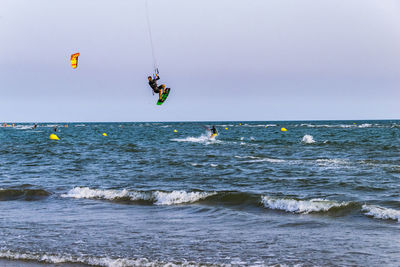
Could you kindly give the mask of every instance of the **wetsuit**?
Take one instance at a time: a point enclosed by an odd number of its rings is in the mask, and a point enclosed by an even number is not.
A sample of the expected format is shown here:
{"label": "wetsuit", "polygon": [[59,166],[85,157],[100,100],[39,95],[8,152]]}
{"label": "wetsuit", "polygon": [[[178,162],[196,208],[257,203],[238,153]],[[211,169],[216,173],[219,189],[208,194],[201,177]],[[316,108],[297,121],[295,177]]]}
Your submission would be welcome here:
{"label": "wetsuit", "polygon": [[217,134],[217,131],[214,125],[211,129],[211,133],[213,134]]}
{"label": "wetsuit", "polygon": [[158,75],[155,79],[151,79],[149,82],[150,87],[153,89],[154,93],[159,93],[161,91],[162,87],[163,86],[157,86],[157,80],[161,79],[160,78]]}

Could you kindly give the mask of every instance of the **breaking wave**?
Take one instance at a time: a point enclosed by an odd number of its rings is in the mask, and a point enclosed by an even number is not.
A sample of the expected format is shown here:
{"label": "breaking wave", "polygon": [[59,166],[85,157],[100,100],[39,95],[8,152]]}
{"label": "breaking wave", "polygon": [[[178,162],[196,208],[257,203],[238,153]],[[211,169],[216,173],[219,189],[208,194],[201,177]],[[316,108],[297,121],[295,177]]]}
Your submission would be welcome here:
{"label": "breaking wave", "polygon": [[83,256],[63,255],[40,253],[33,253],[29,252],[27,253],[15,252],[8,250],[0,250],[0,258],[12,260],[29,261],[35,261],[40,263],[55,264],[69,263],[72,264],[83,264],[93,266],[116,267],[125,267],[129,266],[136,267],[142,266],[146,267],[165,266],[173,267],[178,266],[185,266],[189,267],[200,266],[204,266],[203,264],[185,261],[181,262],[169,262],[151,261],[145,258],[132,259],[126,258],[97,257],[91,256]]}
{"label": "breaking wave", "polygon": [[270,209],[281,210],[289,212],[306,214],[316,212],[326,212],[334,208],[345,207],[351,204],[348,202],[338,202],[322,199],[301,200],[280,198],[274,198],[267,196],[262,196],[261,202],[265,207]]}
{"label": "breaking wave", "polygon": [[362,211],[365,212],[365,215],[370,216],[377,219],[390,220],[396,220],[400,223],[400,210],[397,210],[388,208],[384,208],[379,206],[371,205],[366,205],[366,204],[362,206]]}
{"label": "breaking wave", "polygon": [[160,205],[171,205],[189,203],[193,203],[206,198],[217,193],[214,192],[187,192],[182,190],[180,191],[165,192],[161,191],[141,192],[139,191],[130,191],[125,189],[121,190],[111,190],[93,189],[86,187],[75,187],[66,194],[62,194],[61,197],[81,199],[96,199],[116,201],[148,202],[149,204]]}

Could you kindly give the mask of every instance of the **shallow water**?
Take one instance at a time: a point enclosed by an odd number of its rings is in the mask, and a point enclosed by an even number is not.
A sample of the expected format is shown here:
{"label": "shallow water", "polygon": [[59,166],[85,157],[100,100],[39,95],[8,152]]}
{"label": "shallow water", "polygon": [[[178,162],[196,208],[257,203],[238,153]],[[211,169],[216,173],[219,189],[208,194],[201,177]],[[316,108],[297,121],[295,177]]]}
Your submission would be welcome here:
{"label": "shallow water", "polygon": [[[48,140],[54,124],[41,124],[34,130],[27,124],[18,124],[14,127],[0,128],[0,255],[3,260],[22,260],[34,263],[111,266],[216,265],[268,266],[273,264],[307,266],[397,266],[400,261],[400,121],[311,121],[307,122],[248,122],[164,123],[99,123],[59,124],[59,141]],[[216,125],[220,133],[216,140],[210,140],[202,125]],[[280,132],[281,127],[285,127],[288,132]]]}

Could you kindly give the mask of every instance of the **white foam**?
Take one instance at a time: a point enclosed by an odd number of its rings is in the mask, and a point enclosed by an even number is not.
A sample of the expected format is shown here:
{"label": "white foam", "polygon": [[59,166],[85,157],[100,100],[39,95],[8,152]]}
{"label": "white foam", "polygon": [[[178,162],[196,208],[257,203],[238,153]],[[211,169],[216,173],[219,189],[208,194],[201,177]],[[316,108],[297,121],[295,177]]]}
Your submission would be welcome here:
{"label": "white foam", "polygon": [[235,158],[244,159],[262,159],[260,157],[250,156],[234,156]]}
{"label": "white foam", "polygon": [[308,144],[315,143],[315,139],[314,141],[313,136],[309,135],[304,135],[302,139],[302,142]]}
{"label": "white foam", "polygon": [[212,164],[211,162],[210,166],[213,167],[217,167],[219,165],[217,164]]}
{"label": "white foam", "polygon": [[186,203],[193,203],[212,195],[214,195],[217,193],[197,192],[175,191],[169,192],[165,192],[157,191],[152,194],[154,195],[156,200],[155,205],[170,205]]}
{"label": "white foam", "polygon": [[241,126],[244,127],[273,127],[278,125],[275,124],[265,124],[267,125],[263,124],[254,125],[250,124],[245,124]]}
{"label": "white foam", "polygon": [[15,129],[24,130],[33,129],[33,125],[15,125],[14,129],[15,127]]}
{"label": "white foam", "polygon": [[372,124],[365,123],[357,126],[360,128],[367,128],[372,127]]}
{"label": "white foam", "polygon": [[[303,127],[318,128],[350,128],[359,127],[355,124],[351,125],[347,124],[339,124],[334,125],[322,124],[301,124],[298,126]],[[364,127],[369,127],[372,125],[368,124],[370,125],[368,125]],[[297,126],[299,125],[295,125]]]}
{"label": "white foam", "polygon": [[264,162],[277,163],[281,163],[286,161],[284,160],[279,159],[265,158],[260,158],[262,159],[257,159],[246,161],[245,162],[245,163],[249,163]]}
{"label": "white foam", "polygon": [[278,163],[284,162],[286,161],[281,159],[267,158],[263,157],[247,156],[234,156],[235,158],[242,159],[251,159],[247,161],[242,161],[245,163],[265,162]]}
{"label": "white foam", "polygon": [[121,190],[109,190],[93,189],[86,187],[76,187],[72,189],[66,194],[62,194],[61,197],[67,197],[81,199],[100,199],[113,200],[123,198],[128,198],[131,200],[151,200],[151,195],[141,192],[135,191],[131,192],[125,189]]}
{"label": "white foam", "polygon": [[211,193],[205,192],[187,192],[182,190],[180,191],[164,192],[160,191],[146,192],[133,191],[129,191],[125,189],[121,190],[111,190],[93,189],[86,187],[75,187],[66,194],[62,194],[61,197],[81,199],[94,199],[115,200],[123,198],[127,198],[133,201],[143,200],[148,201],[152,201],[156,205],[169,205],[187,203],[192,203],[200,200],[212,195],[216,194],[215,192]]}
{"label": "white foam", "polygon": [[301,200],[291,199],[286,199],[274,198],[267,196],[263,196],[261,199],[261,203],[267,208],[271,209],[282,210],[289,212],[299,213],[306,214],[313,212],[323,212],[328,210],[334,207],[338,207],[345,206],[349,204],[348,202],[341,202],[341,203],[333,201],[322,199]]}
{"label": "white foam", "polygon": [[374,205],[363,205],[362,207],[362,211],[366,212],[365,215],[370,216],[371,216],[377,219],[392,220],[396,220],[400,223],[400,210],[398,210],[387,208],[382,207]]}
{"label": "white foam", "polygon": [[171,139],[171,141],[180,142],[188,142],[199,143],[208,144],[214,143],[218,143],[222,142],[220,141],[215,138],[209,138],[211,137],[207,134],[204,134],[198,137],[194,137],[178,138]]}
{"label": "white foam", "polygon": [[317,159],[316,162],[321,165],[324,166],[346,165],[350,163],[346,160],[342,159]]}
{"label": "white foam", "polygon": [[[171,267],[179,265],[172,263],[164,263],[156,261],[150,261],[145,258],[131,259],[123,258],[119,258],[115,259],[107,257],[97,257],[83,256],[61,255],[42,254],[34,253],[23,253],[13,252],[8,250],[0,251],[0,258],[4,258],[12,260],[27,260],[53,264],[67,263],[71,263],[84,264],[96,266],[114,267],[139,266],[171,266]],[[182,266],[201,266],[192,264],[194,263],[185,262]]]}

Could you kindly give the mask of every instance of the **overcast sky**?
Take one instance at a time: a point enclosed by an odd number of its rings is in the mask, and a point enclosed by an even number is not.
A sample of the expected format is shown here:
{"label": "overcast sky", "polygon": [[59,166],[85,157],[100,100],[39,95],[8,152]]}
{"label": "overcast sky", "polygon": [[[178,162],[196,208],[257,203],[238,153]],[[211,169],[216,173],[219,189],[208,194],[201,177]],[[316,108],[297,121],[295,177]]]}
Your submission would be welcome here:
{"label": "overcast sky", "polygon": [[[152,95],[146,80],[153,67],[151,48],[146,19],[145,0],[0,0],[0,122],[83,121],[148,121],[249,120],[400,119],[400,5],[398,0],[156,0],[148,0],[155,52],[160,71],[161,82],[172,88],[169,98],[162,106],[156,106],[157,97]],[[80,52],[78,69],[73,70],[69,62],[70,54]]]}

